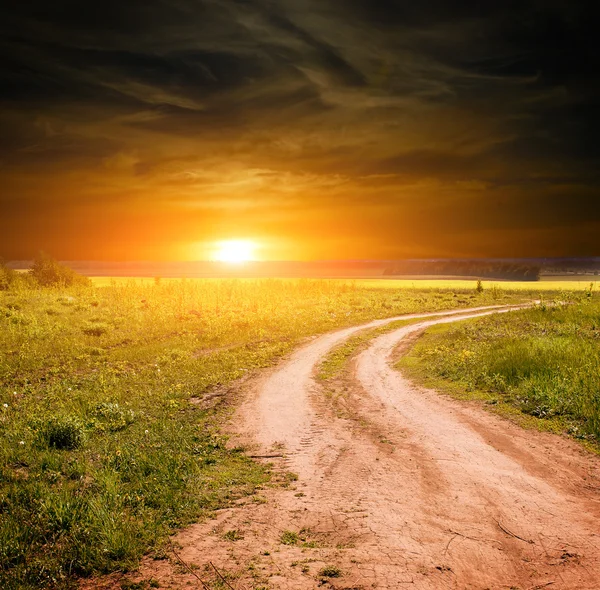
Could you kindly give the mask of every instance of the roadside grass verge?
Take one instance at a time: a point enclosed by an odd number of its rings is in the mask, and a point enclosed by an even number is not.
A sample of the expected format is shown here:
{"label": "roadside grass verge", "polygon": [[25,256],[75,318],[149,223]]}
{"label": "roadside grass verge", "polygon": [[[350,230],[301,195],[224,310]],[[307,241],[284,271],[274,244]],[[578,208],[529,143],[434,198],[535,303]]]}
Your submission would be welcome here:
{"label": "roadside grass verge", "polygon": [[[446,316],[433,314],[429,316],[399,320],[378,327],[362,330],[349,338],[329,352],[320,363],[316,375],[317,379],[324,381],[330,381],[335,379],[341,375],[347,367],[349,361],[367,346],[370,341],[383,334],[388,333],[407,325],[415,324]],[[463,312],[469,312],[468,307]]]}
{"label": "roadside grass verge", "polygon": [[149,551],[161,556],[166,535],[269,483],[269,471],[246,457],[241,449],[228,448],[219,428],[230,415],[225,394],[232,383],[276,362],[305,337],[337,328],[400,314],[521,301],[532,293],[497,290],[476,293],[474,287],[459,291],[368,288],[351,282],[263,280],[185,280],[145,283],[121,281],[104,286],[45,289],[21,289],[0,292],[0,586],[8,590],[30,588],[68,588],[80,577],[135,568],[141,556]]}
{"label": "roadside grass verge", "polygon": [[324,381],[330,381],[335,379],[342,374],[351,358],[366,346],[371,340],[380,335],[406,325],[421,320],[399,320],[382,326],[374,328],[362,330],[339,345],[326,355],[319,365],[316,375],[317,379]]}
{"label": "roadside grass verge", "polygon": [[567,298],[563,296],[553,305],[542,304],[530,309],[432,327],[427,330],[408,354],[401,358],[396,366],[412,379],[460,398],[481,400],[496,412],[512,417],[525,426],[556,432],[565,432],[587,443],[588,447],[598,450],[600,438],[600,298],[590,290]]}

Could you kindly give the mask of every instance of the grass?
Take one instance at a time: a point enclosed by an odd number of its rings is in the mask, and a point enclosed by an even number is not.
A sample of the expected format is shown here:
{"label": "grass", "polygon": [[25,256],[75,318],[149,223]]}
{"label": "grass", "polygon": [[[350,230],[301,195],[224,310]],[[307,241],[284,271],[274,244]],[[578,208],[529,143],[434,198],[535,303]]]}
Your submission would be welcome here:
{"label": "grass", "polygon": [[334,565],[327,565],[320,570],[318,576],[325,578],[338,578],[342,576],[342,570],[338,567]]}
{"label": "grass", "polygon": [[600,299],[591,289],[581,294],[572,296],[573,304],[539,305],[532,309],[481,318],[460,323],[435,326],[429,329],[409,354],[399,361],[398,366],[414,378],[428,385],[439,387],[456,396],[482,400],[502,413],[523,417],[522,423],[553,431],[565,431],[596,446],[600,438]]}
{"label": "grass", "polygon": [[424,321],[428,319],[432,319],[436,316],[432,316],[428,318],[418,318],[394,321],[379,327],[363,330],[352,336],[336,347],[323,358],[318,367],[316,377],[322,381],[330,381],[340,376],[346,368],[349,360],[367,345],[372,340],[378,336],[395,330],[403,326]]}
{"label": "grass", "polygon": [[[589,290],[590,279],[576,280],[545,280],[535,282],[519,281],[504,281],[482,280],[482,286],[484,290],[505,292],[516,291],[524,291],[532,293],[543,293],[549,291],[580,291],[584,292]],[[458,291],[474,288],[477,280],[461,279],[357,279],[357,283],[364,286],[368,285],[372,288],[413,289],[448,289]],[[593,283],[597,285],[597,278],[593,277]]]}
{"label": "grass", "polygon": [[[403,279],[362,279],[314,279],[332,285],[351,285],[355,288],[379,289],[436,290],[448,290],[456,292],[467,292],[476,287],[477,279],[423,279],[419,278]],[[597,285],[598,281],[597,277],[584,278],[580,277],[557,280],[543,278],[538,282],[481,280],[484,290],[502,292],[525,291],[534,294],[538,294],[550,291],[588,291],[590,284],[590,280]],[[95,286],[136,285],[152,285],[156,284],[156,279],[149,277],[90,277]],[[188,279],[189,282],[217,282],[230,279]],[[182,279],[170,278],[162,278],[159,283],[177,283]],[[258,279],[234,279],[241,283],[253,283]],[[285,279],[290,284],[304,281],[307,279]],[[275,281],[278,279],[261,279],[265,281]]]}
{"label": "grass", "polygon": [[311,530],[307,528],[303,528],[298,532],[287,530],[283,531],[280,536],[280,543],[284,545],[293,546],[297,545],[303,548],[315,548],[319,547],[318,541],[310,538],[312,534]]}
{"label": "grass", "polygon": [[474,281],[465,290],[384,288],[358,281],[272,280],[207,280],[115,281],[103,286],[56,289],[26,289],[0,292],[0,586],[6,590],[43,587],[68,588],[80,577],[135,568],[144,553],[164,554],[162,545],[167,535],[244,495],[254,493],[269,481],[269,473],[238,450],[228,448],[219,428],[230,416],[225,394],[232,383],[274,363],[307,336],[340,327],[405,313],[514,302],[530,294],[489,289],[477,295]]}
{"label": "grass", "polygon": [[293,531],[285,530],[280,536],[280,543],[286,545],[296,545],[300,539],[298,533]]}

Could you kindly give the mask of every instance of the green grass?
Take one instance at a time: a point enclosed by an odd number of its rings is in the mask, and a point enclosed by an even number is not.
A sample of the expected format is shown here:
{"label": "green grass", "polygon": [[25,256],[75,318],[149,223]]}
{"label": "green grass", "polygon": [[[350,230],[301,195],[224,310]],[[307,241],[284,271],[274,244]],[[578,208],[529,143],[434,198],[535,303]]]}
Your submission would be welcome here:
{"label": "green grass", "polygon": [[288,545],[296,545],[299,541],[299,537],[297,532],[285,530],[280,536],[280,540],[281,544]]}
{"label": "green grass", "polygon": [[317,378],[323,381],[328,381],[336,378],[342,374],[351,358],[374,338],[380,335],[394,330],[404,325],[424,320],[422,319],[416,319],[412,320],[398,320],[379,327],[363,330],[352,336],[329,352],[320,363],[316,374]]}
{"label": "green grass", "polygon": [[431,316],[428,318],[418,318],[394,321],[379,327],[363,330],[352,336],[336,347],[323,358],[318,367],[316,377],[323,381],[328,381],[336,378],[341,375],[346,368],[349,360],[367,345],[372,340],[378,336],[395,330],[403,326],[424,321],[428,319],[432,319],[436,316]]}
{"label": "green grass", "polygon": [[521,300],[530,294],[488,289],[476,295],[474,282],[464,291],[375,288],[354,282],[305,280],[175,280],[159,282],[121,281],[89,288],[0,290],[0,586],[6,590],[44,587],[67,588],[79,577],[134,568],[145,552],[161,553],[165,536],[244,495],[253,493],[269,481],[269,473],[238,450],[228,448],[219,428],[230,416],[226,393],[231,383],[273,363],[309,335],[378,318],[419,311],[430,311]]}
{"label": "green grass", "polygon": [[532,309],[430,328],[409,354],[399,361],[398,366],[411,376],[429,385],[437,386],[454,395],[484,400],[489,405],[505,413],[527,417],[525,423],[548,430],[568,432],[576,437],[597,444],[600,439],[600,299],[590,292],[574,297],[574,304],[540,305]]}

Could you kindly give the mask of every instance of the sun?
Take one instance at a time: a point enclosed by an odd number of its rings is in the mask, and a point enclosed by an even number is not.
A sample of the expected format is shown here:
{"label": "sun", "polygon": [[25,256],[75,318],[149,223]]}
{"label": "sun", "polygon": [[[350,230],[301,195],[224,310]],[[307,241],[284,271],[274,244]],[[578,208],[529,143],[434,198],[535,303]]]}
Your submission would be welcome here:
{"label": "sun", "polygon": [[217,261],[230,263],[241,263],[255,260],[254,253],[256,247],[255,243],[249,240],[235,240],[226,240],[218,242],[215,254],[215,258]]}

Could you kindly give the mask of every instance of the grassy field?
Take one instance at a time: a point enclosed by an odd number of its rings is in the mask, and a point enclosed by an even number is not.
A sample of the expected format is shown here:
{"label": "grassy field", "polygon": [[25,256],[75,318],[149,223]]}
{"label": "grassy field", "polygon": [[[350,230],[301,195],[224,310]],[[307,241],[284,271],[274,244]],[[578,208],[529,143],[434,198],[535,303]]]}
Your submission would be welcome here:
{"label": "grassy field", "polygon": [[[532,309],[430,328],[409,354],[401,359],[398,366],[410,376],[428,385],[440,388],[456,396],[483,400],[499,412],[517,417],[521,423],[552,431],[565,431],[597,448],[600,440],[600,297],[591,290],[574,294],[567,298],[561,296],[555,305],[541,304]],[[559,300],[572,302],[563,305]]]}
{"label": "grassy field", "polygon": [[[352,286],[356,288],[379,289],[440,290],[467,291],[472,289],[477,282],[472,279],[314,279],[321,282],[336,285]],[[596,276],[586,280],[571,277],[563,280],[544,279],[536,282],[502,281],[493,281],[483,280],[482,285],[484,289],[489,291],[488,295],[505,292],[523,291],[534,295],[551,291],[561,292],[584,291],[589,290],[591,284],[597,284]],[[127,285],[153,285],[156,279],[140,277],[135,278],[119,277],[91,277],[95,286]],[[206,283],[223,281],[227,279],[189,279],[190,282],[199,281]],[[160,282],[177,282],[182,279],[164,278]],[[284,279],[288,283],[296,283],[307,279]],[[242,283],[246,282],[251,283],[258,279],[234,279]]]}
{"label": "grassy field", "polygon": [[244,456],[240,449],[228,449],[219,428],[228,417],[228,385],[277,360],[305,337],[343,326],[404,313],[520,301],[531,293],[486,289],[478,294],[472,281],[466,289],[412,290],[355,281],[271,280],[203,280],[113,281],[101,286],[61,289],[22,289],[0,293],[0,588],[69,587],[77,577],[134,568],[141,555],[149,551],[161,556],[163,539],[171,532],[268,483],[270,473]]}

